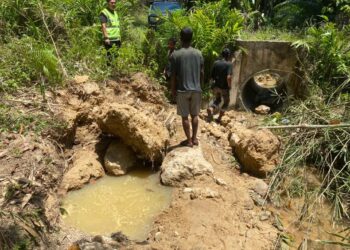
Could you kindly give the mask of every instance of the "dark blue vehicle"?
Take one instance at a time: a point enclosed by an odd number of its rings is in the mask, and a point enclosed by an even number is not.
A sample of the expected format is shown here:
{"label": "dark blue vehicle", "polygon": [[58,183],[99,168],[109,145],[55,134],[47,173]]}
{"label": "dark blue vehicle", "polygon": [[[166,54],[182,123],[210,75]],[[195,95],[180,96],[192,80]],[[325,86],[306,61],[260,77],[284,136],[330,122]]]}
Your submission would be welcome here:
{"label": "dark blue vehicle", "polygon": [[175,1],[154,1],[150,6],[148,18],[148,22],[149,26],[153,27],[157,27],[155,26],[160,23],[161,19],[161,17],[159,17],[160,12],[163,16],[167,14],[167,12],[171,12],[182,9],[181,8],[181,6],[179,2]]}

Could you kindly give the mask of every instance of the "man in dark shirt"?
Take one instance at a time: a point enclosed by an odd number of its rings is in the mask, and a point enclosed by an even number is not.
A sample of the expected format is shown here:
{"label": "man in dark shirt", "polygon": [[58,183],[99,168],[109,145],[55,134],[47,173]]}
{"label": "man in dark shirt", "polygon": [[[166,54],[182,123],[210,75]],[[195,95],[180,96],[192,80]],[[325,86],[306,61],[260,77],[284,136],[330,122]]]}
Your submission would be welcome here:
{"label": "man in dark shirt", "polygon": [[[191,28],[186,27],[181,30],[180,35],[182,46],[182,48],[173,52],[170,59],[171,63],[171,88],[173,97],[176,96],[177,106],[177,112],[182,118],[182,123],[185,134],[187,138],[185,141],[181,142],[181,145],[191,147],[194,145],[198,145],[197,133],[198,129],[198,115],[200,110],[201,100],[201,84],[203,81],[204,73],[203,66],[204,62],[203,57],[200,51],[191,47],[191,44],[193,33]],[[190,122],[188,116],[191,115],[192,133],[191,137],[191,131]]]}
{"label": "man in dark shirt", "polygon": [[[210,121],[212,120],[214,111],[220,111],[219,116],[217,120],[220,123],[225,111],[228,107],[230,99],[229,96],[229,90],[231,89],[232,69],[232,64],[230,61],[231,51],[226,47],[222,52],[222,59],[215,61],[213,67],[212,71],[211,76],[213,83],[212,87],[215,97],[215,99],[207,110],[208,114],[208,120]],[[220,105],[222,98],[224,102],[220,109]]]}

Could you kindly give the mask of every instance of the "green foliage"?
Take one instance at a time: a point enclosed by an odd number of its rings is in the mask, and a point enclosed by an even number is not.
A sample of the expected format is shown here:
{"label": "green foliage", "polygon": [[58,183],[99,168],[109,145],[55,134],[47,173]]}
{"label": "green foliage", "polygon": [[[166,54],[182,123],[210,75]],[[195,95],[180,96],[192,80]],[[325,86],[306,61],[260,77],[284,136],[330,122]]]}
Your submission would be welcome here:
{"label": "green foliage", "polygon": [[304,51],[300,51],[300,57],[304,71],[309,76],[309,80],[314,83],[321,86],[323,90],[332,89],[339,86],[350,77],[350,46],[349,41],[350,37],[350,33],[347,29],[342,30],[338,30],[333,23],[325,21],[320,27],[310,27],[307,31],[305,40],[296,41],[293,45],[297,48],[304,48]]}
{"label": "green foliage", "polygon": [[0,46],[0,91],[5,91],[20,86],[24,86],[30,82],[38,83],[46,82],[50,84],[55,84],[61,81],[61,73],[59,70],[58,61],[51,47],[47,44],[39,42],[29,37],[25,37],[21,39],[15,39],[10,43]]}
{"label": "green foliage", "polygon": [[[313,200],[307,202],[315,203],[316,199],[326,196],[332,201],[334,210],[333,217],[337,219],[347,216],[350,202],[350,198],[349,194],[350,190],[350,153],[349,149],[350,135],[350,128],[332,127],[321,129],[299,129],[295,131],[280,131],[284,139],[285,149],[281,163],[275,172],[272,186],[275,195],[282,192],[286,187],[290,196],[306,196],[307,193],[315,191],[311,187],[301,183],[308,183],[307,179],[306,166],[312,166],[317,168],[321,177],[322,183]],[[326,102],[327,96],[323,95],[318,86],[313,87],[310,97],[306,100],[300,100],[293,102],[283,116],[284,119],[279,119],[280,123],[286,119],[293,124],[326,124],[350,123],[350,117],[347,113],[349,106],[349,102],[344,102],[340,97],[334,98],[332,103]],[[289,178],[293,178],[292,182],[287,183]]]}
{"label": "green foliage", "polygon": [[210,70],[213,63],[219,56],[223,47],[234,47],[234,41],[238,36],[243,27],[243,16],[236,10],[231,10],[229,7],[229,0],[222,0],[215,2],[205,3],[201,5],[197,5],[191,12],[178,11],[170,14],[164,18],[163,22],[154,33],[150,32],[147,38],[146,45],[153,47],[147,49],[146,62],[151,62],[150,58],[156,58],[159,60],[155,60],[159,63],[159,71],[163,70],[167,62],[167,42],[169,38],[174,37],[179,41],[179,33],[182,28],[188,26],[192,28],[194,33],[193,42],[193,46],[201,51],[203,55],[205,63],[205,68],[206,80],[209,79]]}
{"label": "green foliage", "polygon": [[[40,112],[34,112],[34,111],[26,113],[16,108],[14,108],[4,104],[0,104],[0,132],[15,132],[20,133],[18,132],[26,133],[30,131],[38,134],[52,129],[55,130],[61,130],[66,126],[54,117],[47,117],[44,113]],[[11,152],[15,154],[17,152]]]}
{"label": "green foliage", "polygon": [[280,3],[274,6],[274,10],[273,21],[277,26],[291,28],[305,26],[306,22],[320,14],[321,14],[322,6],[321,2],[318,0],[310,0],[306,1],[302,0],[288,0]]}
{"label": "green foliage", "polygon": [[255,31],[248,30],[244,30],[240,35],[240,39],[245,40],[268,40],[285,41],[294,42],[303,37],[303,36],[302,32],[286,30],[287,29],[277,29],[273,27],[267,26]]}

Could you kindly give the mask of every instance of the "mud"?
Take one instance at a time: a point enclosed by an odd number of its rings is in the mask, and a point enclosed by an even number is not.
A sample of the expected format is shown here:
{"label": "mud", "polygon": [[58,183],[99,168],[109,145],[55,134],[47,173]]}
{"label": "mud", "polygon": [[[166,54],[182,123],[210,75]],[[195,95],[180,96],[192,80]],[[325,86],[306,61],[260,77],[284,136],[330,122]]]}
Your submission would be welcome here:
{"label": "mud", "polygon": [[[262,193],[266,192],[263,182],[257,190],[257,178],[244,173],[234,156],[228,139],[232,129],[251,128],[259,124],[259,117],[246,113],[230,111],[223,117],[221,125],[205,122],[205,114],[201,113],[199,143],[205,159],[213,166],[213,173],[184,180],[179,187],[174,189],[171,205],[157,217],[145,241],[140,242],[128,241],[120,232],[106,239],[101,236],[87,235],[63,224],[60,216],[61,184],[64,177],[73,167],[77,158],[84,159],[79,152],[86,152],[85,157],[92,152],[97,156],[93,158],[103,166],[105,154],[109,145],[117,137],[133,148],[136,157],[152,160],[152,155],[161,160],[164,154],[177,147],[184,138],[180,119],[175,114],[175,107],[166,102],[161,87],[142,74],[138,74],[129,79],[108,80],[104,83],[92,82],[85,77],[76,79],[65,88],[47,94],[46,113],[67,125],[64,131],[39,135],[28,133],[0,133],[0,172],[1,210],[18,214],[15,220],[10,216],[1,217],[0,242],[11,246],[23,239],[34,239],[36,249],[79,249],[78,246],[106,245],[112,249],[122,248],[127,249],[279,249],[282,243],[280,229],[294,235],[298,232],[277,226],[274,219],[276,214],[293,220],[297,218],[293,207],[276,208],[268,202],[269,206],[261,206]],[[114,104],[122,115],[119,121],[123,123],[124,115],[129,122],[117,133],[102,129],[98,118],[106,119],[110,117],[108,113]],[[323,232],[317,235],[304,234],[296,236],[291,248],[296,249],[304,236],[313,239],[328,239],[328,234]],[[160,164],[145,160],[144,167],[158,168]],[[28,113],[33,107],[18,103],[18,108]],[[11,238],[8,233],[14,224],[17,234]],[[38,95],[28,94],[27,100],[39,99]],[[85,182],[94,183],[96,176],[90,176]],[[320,223],[312,226],[323,228]]]}

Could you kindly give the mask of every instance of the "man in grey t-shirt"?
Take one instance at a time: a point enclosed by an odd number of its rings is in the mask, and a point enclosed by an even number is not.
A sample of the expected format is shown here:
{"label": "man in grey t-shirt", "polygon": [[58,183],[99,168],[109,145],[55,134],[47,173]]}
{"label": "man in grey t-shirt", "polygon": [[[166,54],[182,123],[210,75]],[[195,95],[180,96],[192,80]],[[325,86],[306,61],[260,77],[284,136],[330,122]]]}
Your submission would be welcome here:
{"label": "man in grey t-shirt", "polygon": [[[173,97],[176,96],[177,104],[177,112],[182,118],[182,125],[187,138],[185,141],[181,142],[181,145],[191,147],[194,145],[198,145],[197,133],[198,129],[198,115],[200,110],[201,100],[201,84],[203,81],[204,74],[203,67],[204,62],[203,57],[200,51],[191,47],[191,44],[193,33],[191,28],[186,27],[181,30],[180,35],[182,45],[181,49],[174,51],[170,59],[172,72],[171,73],[171,88]],[[192,137],[191,134],[191,129],[188,115],[191,115],[192,121]]]}

